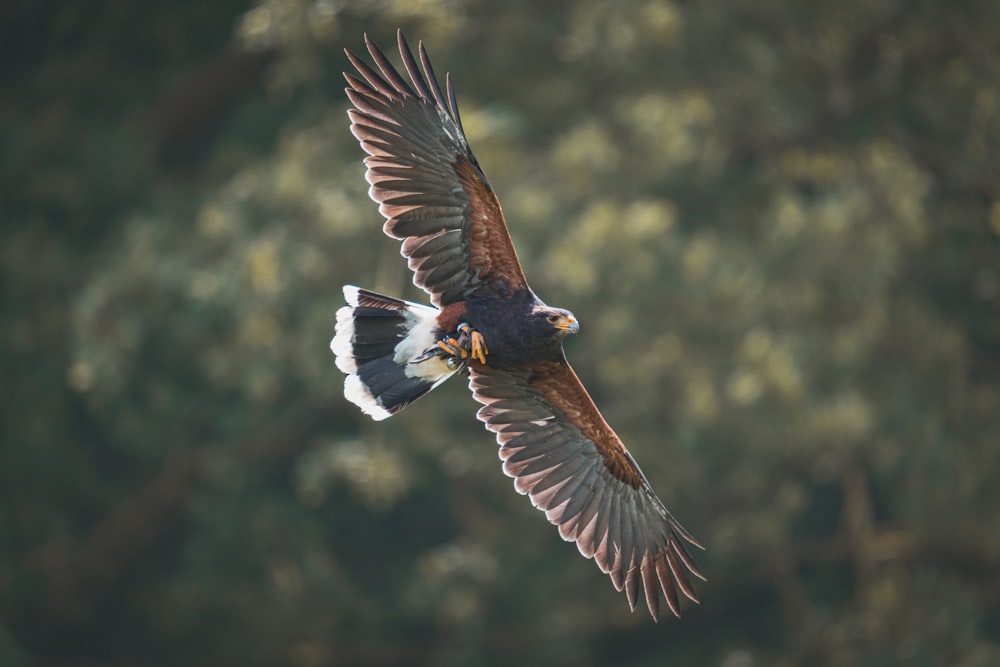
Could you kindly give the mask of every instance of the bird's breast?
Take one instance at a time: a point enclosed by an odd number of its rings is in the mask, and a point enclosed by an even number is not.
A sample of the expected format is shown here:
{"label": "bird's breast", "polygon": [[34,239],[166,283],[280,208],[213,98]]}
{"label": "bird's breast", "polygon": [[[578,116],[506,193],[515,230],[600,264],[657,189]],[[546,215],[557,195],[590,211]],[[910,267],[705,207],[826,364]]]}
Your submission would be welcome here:
{"label": "bird's breast", "polygon": [[524,365],[553,358],[554,353],[551,340],[539,336],[532,316],[533,302],[522,298],[507,299],[501,298],[471,300],[467,305],[465,321],[482,334],[489,350],[487,365],[497,368]]}

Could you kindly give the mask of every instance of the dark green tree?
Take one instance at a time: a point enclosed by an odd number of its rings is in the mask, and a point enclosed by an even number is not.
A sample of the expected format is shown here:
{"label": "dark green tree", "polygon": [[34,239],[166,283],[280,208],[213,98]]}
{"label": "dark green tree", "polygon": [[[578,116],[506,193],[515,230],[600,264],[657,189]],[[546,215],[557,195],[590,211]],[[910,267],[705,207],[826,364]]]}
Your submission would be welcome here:
{"label": "dark green tree", "polygon": [[[994,37],[1000,6],[987,2],[565,2],[354,2],[268,0],[257,3],[21,3],[3,11],[2,210],[3,367],[13,380],[2,402],[0,474],[0,662],[15,665],[196,664],[383,665],[627,664],[992,665],[1000,661],[1000,447],[1000,45]],[[702,605],[657,625],[636,613],[504,478],[460,379],[387,422],[374,424],[344,400],[328,344],[343,282],[418,299],[394,242],[383,237],[344,110],[341,47],[359,50],[365,30],[388,48],[398,26],[426,44],[438,72],[452,71],[471,144],[500,197],[528,277],[546,301],[573,309],[583,328],[567,349],[572,362],[671,510],[704,544]]]}

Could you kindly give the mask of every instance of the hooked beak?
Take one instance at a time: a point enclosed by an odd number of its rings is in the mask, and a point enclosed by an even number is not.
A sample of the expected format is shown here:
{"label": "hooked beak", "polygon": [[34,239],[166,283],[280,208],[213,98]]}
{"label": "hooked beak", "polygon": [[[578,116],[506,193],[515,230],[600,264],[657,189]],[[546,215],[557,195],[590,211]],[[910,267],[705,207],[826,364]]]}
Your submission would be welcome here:
{"label": "hooked beak", "polygon": [[579,324],[576,319],[570,316],[567,316],[562,318],[559,322],[554,325],[557,329],[566,333],[567,334],[576,334],[579,330]]}

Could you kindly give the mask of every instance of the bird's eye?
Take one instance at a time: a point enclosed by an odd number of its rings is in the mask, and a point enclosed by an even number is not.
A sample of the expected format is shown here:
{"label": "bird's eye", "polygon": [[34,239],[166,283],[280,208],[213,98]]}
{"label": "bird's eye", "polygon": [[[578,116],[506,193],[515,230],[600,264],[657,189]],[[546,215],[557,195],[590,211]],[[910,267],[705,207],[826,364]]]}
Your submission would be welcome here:
{"label": "bird's eye", "polygon": [[555,324],[559,322],[561,318],[562,317],[556,314],[551,314],[547,316],[547,321],[551,324]]}

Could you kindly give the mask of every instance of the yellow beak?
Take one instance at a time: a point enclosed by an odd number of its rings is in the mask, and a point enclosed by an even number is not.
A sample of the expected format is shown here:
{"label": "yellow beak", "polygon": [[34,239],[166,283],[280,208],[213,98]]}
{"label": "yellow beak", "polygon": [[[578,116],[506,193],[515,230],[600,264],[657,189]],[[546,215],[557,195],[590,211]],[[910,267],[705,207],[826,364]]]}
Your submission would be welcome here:
{"label": "yellow beak", "polygon": [[579,331],[579,325],[575,318],[566,316],[554,326],[558,329],[574,334]]}

